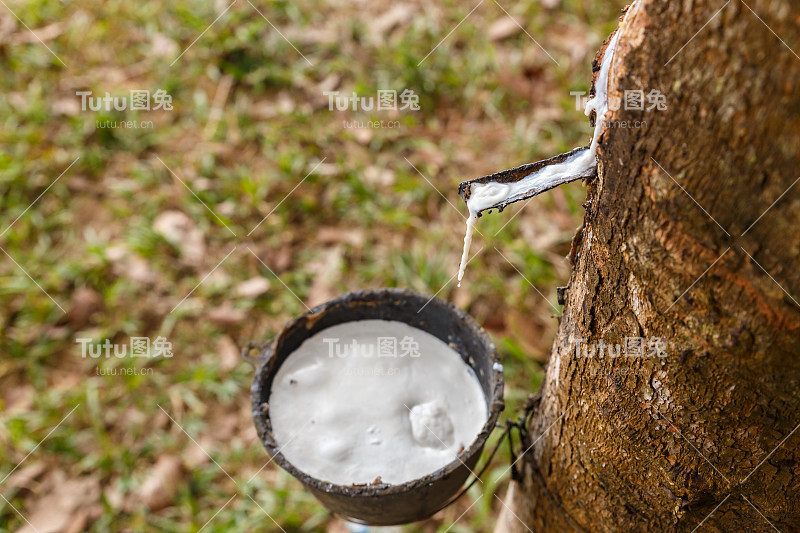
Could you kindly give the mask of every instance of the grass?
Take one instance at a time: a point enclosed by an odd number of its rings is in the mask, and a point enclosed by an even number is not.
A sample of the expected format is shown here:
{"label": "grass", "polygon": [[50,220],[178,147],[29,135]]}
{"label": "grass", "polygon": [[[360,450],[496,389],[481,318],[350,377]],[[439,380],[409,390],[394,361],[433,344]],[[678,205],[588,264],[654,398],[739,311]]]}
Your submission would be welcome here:
{"label": "grass", "polygon": [[[322,3],[254,2],[269,23],[247,2],[237,2],[192,45],[228,4],[192,2],[134,4],[117,1],[74,4],[44,0],[7,5],[64,63],[66,67],[5,8],[1,8],[3,75],[0,79],[0,206],[0,351],[0,479],[31,453],[1,486],[0,531],[15,531],[48,515],[84,521],[84,531],[205,531],[278,530],[266,513],[287,531],[344,531],[295,480],[271,464],[245,484],[267,460],[254,432],[247,405],[251,368],[230,359],[230,344],[268,338],[307,306],[348,290],[397,285],[440,296],[465,308],[492,333],[505,361],[509,417],[539,385],[556,325],[555,311],[496,250],[500,250],[551,302],[570,272],[563,259],[582,216],[583,187],[576,183],[545,194],[521,212],[521,205],[481,219],[471,262],[461,290],[452,281],[460,254],[465,209],[456,194],[459,181],[544,158],[587,142],[591,130],[568,92],[588,89],[593,54],[612,27],[619,7],[566,0],[549,9],[538,4],[503,6],[558,60],[558,65],[522,32],[491,41],[488,30],[507,16],[494,2],[484,2],[448,36],[473,6],[454,2],[401,4],[396,24],[381,31],[380,16],[398,5],[387,2],[333,6]],[[503,448],[489,471],[488,482],[430,521],[402,527],[404,531],[446,531],[482,492],[486,494],[449,531],[491,531],[500,505],[490,494],[507,483],[507,451]],[[329,111],[323,91],[331,89],[373,97],[379,89],[412,90],[419,96],[420,111],[384,112]],[[82,359],[76,337],[121,343],[138,336],[165,337],[173,346],[172,358]],[[165,90],[172,98],[172,111],[82,111],[77,91],[124,96],[132,89]],[[150,512],[138,494],[160,457],[177,455],[183,464],[169,506]],[[189,228],[175,240],[156,229],[160,215],[181,212]],[[270,280],[269,290],[254,297],[237,296],[238,284],[255,276]],[[349,130],[344,120],[398,120],[397,128]],[[152,121],[153,128],[97,128],[104,121]],[[111,368],[149,369],[144,375],[97,375]],[[64,491],[64,480],[82,480],[92,490]],[[43,509],[48,494],[64,505]]]}

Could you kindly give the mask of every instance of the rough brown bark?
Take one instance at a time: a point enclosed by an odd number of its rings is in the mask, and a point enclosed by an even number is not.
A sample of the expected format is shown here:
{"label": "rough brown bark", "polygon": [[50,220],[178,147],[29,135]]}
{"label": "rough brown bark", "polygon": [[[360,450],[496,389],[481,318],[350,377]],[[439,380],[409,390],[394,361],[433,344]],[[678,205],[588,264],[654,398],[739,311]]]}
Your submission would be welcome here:
{"label": "rough brown bark", "polygon": [[[624,89],[660,90],[667,98],[668,111],[611,111],[609,121],[645,120],[648,126],[637,129],[606,128],[600,147],[598,178],[589,185],[584,225],[576,236],[574,262],[565,307],[528,444],[535,443],[520,463],[524,473],[507,500],[516,515],[503,514],[497,529],[519,532],[605,531],[709,531],[775,531],[800,531],[800,429],[800,379],[800,243],[800,183],[789,189],[800,173],[800,60],[786,45],[800,51],[800,6],[784,1],[732,1],[667,65],[668,60],[722,7],[723,2],[641,0],[633,5],[618,49],[609,86],[618,97]],[[576,358],[576,338],[624,344],[626,337],[664,338],[666,358]]]}

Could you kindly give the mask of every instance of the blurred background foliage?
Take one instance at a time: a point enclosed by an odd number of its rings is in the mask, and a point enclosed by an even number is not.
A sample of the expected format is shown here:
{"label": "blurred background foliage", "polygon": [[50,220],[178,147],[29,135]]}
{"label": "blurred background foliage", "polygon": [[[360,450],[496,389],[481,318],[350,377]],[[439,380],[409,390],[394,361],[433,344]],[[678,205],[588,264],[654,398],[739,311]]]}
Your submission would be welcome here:
{"label": "blurred background foliage", "polygon": [[[559,314],[530,284],[555,304],[555,287],[567,282],[569,242],[582,217],[583,185],[574,183],[480,220],[465,281],[458,289],[453,279],[460,257],[466,210],[456,193],[458,182],[544,158],[587,143],[591,130],[570,91],[589,91],[593,54],[615,25],[622,3],[561,0],[522,3],[402,2],[228,2],[7,1],[0,9],[0,147],[0,354],[0,495],[0,531],[278,531],[268,514],[286,531],[346,532],[295,480],[270,463],[256,436],[249,412],[250,369],[237,355],[247,340],[270,338],[285,322],[310,307],[348,290],[394,286],[436,294],[468,310],[491,333],[502,354],[506,371],[507,416],[516,416],[527,395],[538,388]],[[490,495],[508,482],[506,447],[470,495],[425,522],[402,527],[402,531],[491,531],[501,504]],[[165,337],[173,346],[172,358],[82,359],[76,337],[121,343],[138,336]],[[325,90],[369,97],[384,89],[413,91],[420,98],[418,111],[330,111]],[[126,97],[130,90],[167,91],[173,110],[83,111],[77,90]],[[347,128],[352,121],[397,121],[392,128]],[[136,121],[140,128],[98,128],[103,121]],[[136,375],[98,375],[115,369],[136,369]]]}

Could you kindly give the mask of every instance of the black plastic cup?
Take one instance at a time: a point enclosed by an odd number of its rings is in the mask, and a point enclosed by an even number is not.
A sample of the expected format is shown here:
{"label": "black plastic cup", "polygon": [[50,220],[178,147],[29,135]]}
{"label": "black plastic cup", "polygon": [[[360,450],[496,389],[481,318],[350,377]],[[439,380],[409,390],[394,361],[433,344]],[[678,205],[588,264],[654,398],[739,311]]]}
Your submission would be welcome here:
{"label": "black plastic cup", "polygon": [[[277,464],[296,478],[332,513],[346,520],[377,526],[404,524],[428,518],[452,502],[474,468],[503,408],[503,370],[494,346],[485,331],[465,312],[446,301],[403,289],[379,289],[348,293],[318,306],[288,323],[272,341],[250,343],[243,351],[243,358],[255,366],[255,375],[251,390],[252,415],[259,437],[268,453]],[[474,371],[482,387],[488,411],[488,418],[473,443],[442,468],[418,479],[399,484],[339,485],[315,478],[299,470],[279,452],[281,444],[276,441],[272,432],[269,409],[269,399],[273,380],[281,364],[308,338],[325,329],[341,323],[370,319],[399,321],[429,333],[451,346]]]}

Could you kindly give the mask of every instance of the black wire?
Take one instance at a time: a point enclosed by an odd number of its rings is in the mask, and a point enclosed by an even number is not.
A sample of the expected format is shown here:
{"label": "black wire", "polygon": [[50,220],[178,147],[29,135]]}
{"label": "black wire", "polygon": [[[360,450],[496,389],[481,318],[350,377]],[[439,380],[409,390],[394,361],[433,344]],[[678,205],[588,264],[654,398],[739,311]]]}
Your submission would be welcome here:
{"label": "black wire", "polygon": [[[513,480],[519,481],[519,472],[516,468],[517,456],[514,450],[513,438],[511,434],[511,430],[516,428],[519,433],[520,443],[522,447],[526,443],[527,431],[527,427],[530,418],[538,405],[538,395],[536,396],[530,396],[525,406],[523,413],[518,421],[514,421],[506,418],[505,427],[498,440],[482,468],[477,473],[470,471],[475,477],[469,484],[435,511],[435,513],[451,505],[463,496],[473,487],[476,482],[481,481],[481,476],[485,473],[503,442],[503,439],[508,435],[509,441],[509,448],[512,461],[511,468],[511,476]],[[346,517],[339,517],[351,522],[367,525],[371,524],[357,519]],[[495,427],[498,428],[504,427],[500,424],[496,423]],[[331,512],[331,515],[338,517],[335,513]],[[523,450],[520,454],[524,454]]]}
{"label": "black wire", "polygon": [[[442,507],[442,509],[454,503],[470,490],[475,483],[481,480],[481,476],[485,473],[503,442],[503,439],[508,435],[510,453],[512,460],[512,479],[518,480],[518,473],[514,464],[516,455],[513,446],[513,438],[511,435],[511,429],[517,429],[520,433],[520,441],[524,442],[523,435],[527,433],[524,426],[531,412],[526,410],[521,417],[519,421],[506,420],[505,428],[482,468],[477,473],[473,472],[475,478],[463,489],[446,503]],[[495,427],[502,427],[499,423]]]}
{"label": "black wire", "polygon": [[509,433],[511,425],[507,424],[506,428],[501,435],[499,440],[490,454],[484,465],[478,473],[472,472],[475,477],[468,485],[443,505],[440,510],[454,503],[470,490],[476,482],[480,480],[480,476],[484,474],[499,448],[502,441]]}

